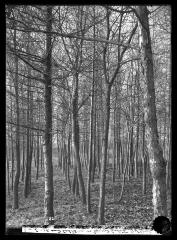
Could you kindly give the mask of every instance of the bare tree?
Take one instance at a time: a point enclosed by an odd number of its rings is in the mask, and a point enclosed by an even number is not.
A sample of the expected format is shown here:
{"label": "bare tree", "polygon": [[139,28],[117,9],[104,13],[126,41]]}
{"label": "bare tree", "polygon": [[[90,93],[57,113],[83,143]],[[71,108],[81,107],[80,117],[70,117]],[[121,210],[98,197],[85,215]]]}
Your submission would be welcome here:
{"label": "bare tree", "polygon": [[52,48],[51,39],[52,39],[51,35],[52,25],[52,8],[51,6],[47,6],[46,25],[46,32],[47,30],[46,39],[46,62],[45,83],[45,116],[46,120],[45,124],[45,157],[44,161],[45,171],[45,190],[44,205],[46,221],[50,224],[52,224],[54,220],[53,200],[54,196],[53,183],[53,175],[52,154],[52,103],[51,99],[52,93],[51,76],[52,70],[51,64]]}
{"label": "bare tree", "polygon": [[166,198],[167,200],[166,191],[166,162],[163,156],[163,152],[160,145],[157,127],[156,107],[155,98],[154,76],[153,63],[151,44],[151,40],[149,26],[148,11],[146,6],[138,6],[136,10],[139,21],[140,35],[140,40],[142,55],[142,71],[146,83],[146,87],[144,95],[145,96],[144,101],[144,113],[146,125],[147,134],[146,135],[147,145],[149,153],[150,161],[150,167],[152,175],[153,181],[153,190],[152,188],[153,195],[154,217],[160,216],[162,215],[167,216],[167,207]]}
{"label": "bare tree", "polygon": [[[104,74],[105,80],[105,89],[106,87],[105,94],[105,125],[103,141],[103,156],[101,168],[100,193],[99,203],[98,212],[98,220],[99,224],[104,224],[104,216],[105,196],[105,191],[106,171],[107,156],[108,146],[109,124],[110,118],[110,99],[112,86],[116,77],[119,72],[121,66],[121,62],[129,44],[130,44],[132,38],[137,28],[137,24],[136,24],[129,36],[126,46],[125,46],[120,54],[118,61],[117,66],[111,78],[111,80],[108,79],[107,66],[106,58],[107,48],[107,44],[105,45],[103,53]],[[109,40],[110,32],[110,12],[107,8],[106,14],[107,28],[107,40]],[[121,23],[122,19],[121,17],[120,24],[121,26]]]}
{"label": "bare tree", "polygon": [[[16,171],[14,183],[14,198],[13,207],[14,209],[18,209],[19,205],[18,194],[18,189],[20,174],[20,124],[20,119],[19,102],[19,98],[18,73],[18,58],[16,54],[14,59],[15,63],[15,75],[14,84],[15,88],[16,104],[16,124],[17,122],[16,129]],[[16,30],[14,30],[14,49],[16,52]]]}

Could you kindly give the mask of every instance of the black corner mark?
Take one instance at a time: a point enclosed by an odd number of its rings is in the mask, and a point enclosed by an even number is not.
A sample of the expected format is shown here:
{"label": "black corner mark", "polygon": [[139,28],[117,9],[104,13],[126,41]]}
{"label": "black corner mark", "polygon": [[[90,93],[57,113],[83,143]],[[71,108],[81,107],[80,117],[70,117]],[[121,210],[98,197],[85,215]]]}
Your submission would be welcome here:
{"label": "black corner mark", "polygon": [[164,235],[169,235],[169,237],[172,233],[171,228],[171,223],[169,219],[167,217],[163,216],[158,216],[158,217],[154,219],[152,229],[156,231],[156,232],[161,234]]}

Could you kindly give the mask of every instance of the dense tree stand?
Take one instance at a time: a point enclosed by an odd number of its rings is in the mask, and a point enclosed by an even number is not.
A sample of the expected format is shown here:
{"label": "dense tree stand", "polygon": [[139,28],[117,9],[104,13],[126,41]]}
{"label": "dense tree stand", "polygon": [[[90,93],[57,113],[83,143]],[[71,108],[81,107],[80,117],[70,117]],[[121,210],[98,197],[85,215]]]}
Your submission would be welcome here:
{"label": "dense tree stand", "polygon": [[6,5],[6,142],[6,203],[6,212],[7,226],[19,227],[23,224],[42,225],[62,224],[68,227],[75,225],[117,225],[124,228],[144,228],[151,225],[154,218],[161,215],[171,218],[171,104],[171,5],[148,6],[108,5]]}

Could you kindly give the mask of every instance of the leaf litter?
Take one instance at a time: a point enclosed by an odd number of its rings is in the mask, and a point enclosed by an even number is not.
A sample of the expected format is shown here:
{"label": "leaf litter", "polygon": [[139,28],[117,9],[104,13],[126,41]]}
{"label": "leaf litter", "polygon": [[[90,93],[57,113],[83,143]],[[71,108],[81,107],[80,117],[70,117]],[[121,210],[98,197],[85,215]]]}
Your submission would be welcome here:
{"label": "leaf litter", "polygon": [[[122,199],[120,202],[117,202],[120,196],[121,184],[122,184],[121,179],[116,178],[116,183],[112,184],[111,175],[111,171],[109,171],[110,176],[106,182],[105,193],[106,191],[105,200],[105,226],[111,227],[118,226],[123,229],[150,229],[152,224],[153,215],[152,196],[152,183],[148,181],[146,195],[142,195],[142,188],[141,179],[126,181]],[[54,201],[55,223],[57,225],[64,225],[68,227],[72,225],[93,226],[97,225],[97,219],[99,196],[99,179],[95,179],[95,183],[91,183],[91,214],[87,213],[86,206],[83,206],[80,198],[75,198],[68,186],[60,170],[54,167]],[[44,225],[44,182],[40,180],[36,181],[32,178],[32,190],[27,199],[24,198],[23,193],[23,184],[20,184],[19,189],[19,194],[20,198],[19,203],[19,210],[14,210],[8,206],[12,206],[13,198],[12,194],[6,198],[6,227],[22,227],[22,225],[27,224]],[[85,185],[86,187],[87,174],[83,174]],[[71,175],[70,173],[72,180],[72,172]]]}

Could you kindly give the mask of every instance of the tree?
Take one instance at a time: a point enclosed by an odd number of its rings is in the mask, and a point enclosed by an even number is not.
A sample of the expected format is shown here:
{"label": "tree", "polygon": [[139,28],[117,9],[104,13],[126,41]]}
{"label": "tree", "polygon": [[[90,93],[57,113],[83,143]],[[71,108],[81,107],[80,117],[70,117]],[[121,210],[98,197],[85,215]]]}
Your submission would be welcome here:
{"label": "tree", "polygon": [[[29,193],[30,193],[30,184],[31,178],[30,174],[31,170],[32,154],[31,143],[30,145],[32,136],[31,131],[28,127],[27,131],[26,140],[26,161],[25,176],[24,193],[25,198],[27,198]],[[28,78],[27,95],[27,122],[29,123],[31,119],[32,114],[31,103],[31,82]],[[28,33],[28,38],[27,49],[28,54],[29,52],[29,41],[30,33]],[[28,75],[30,76],[30,68],[31,67],[27,66]],[[28,62],[29,60],[29,55],[28,57]]]}
{"label": "tree", "polygon": [[[127,42],[126,46],[124,46],[122,52],[120,53],[118,61],[117,66],[111,78],[111,80],[109,80],[107,70],[106,54],[107,52],[107,44],[105,45],[103,53],[103,57],[105,85],[106,90],[105,91],[105,125],[103,141],[103,157],[101,167],[101,171],[100,190],[100,194],[98,212],[98,220],[99,224],[104,224],[104,216],[105,196],[105,191],[106,171],[107,156],[108,146],[108,137],[109,131],[110,111],[110,99],[112,86],[116,77],[119,72],[121,66],[121,62],[129,44],[130,44],[132,38],[137,28],[137,23],[132,30],[128,39]],[[106,18],[107,24],[107,40],[109,40],[110,32],[110,12],[107,8]],[[120,18],[120,27],[122,23],[122,18]],[[121,29],[121,28],[122,27],[118,28]]]}
{"label": "tree", "polygon": [[[14,81],[16,101],[16,124],[17,122],[16,129],[16,171],[14,183],[14,198],[13,207],[14,209],[18,209],[19,205],[18,194],[18,189],[20,174],[20,120],[19,103],[19,98],[18,73],[18,58],[16,55],[14,60],[15,62],[15,77]],[[16,52],[16,30],[14,30],[14,49]]]}
{"label": "tree", "polygon": [[138,6],[136,10],[139,21],[140,35],[141,41],[141,49],[142,53],[141,58],[143,66],[142,67],[142,71],[146,84],[146,88],[144,94],[144,112],[147,132],[146,137],[149,154],[150,167],[153,180],[153,190],[152,188],[153,196],[154,218],[161,215],[165,216],[167,215],[167,211],[166,198],[167,200],[166,191],[166,163],[163,157],[163,152],[160,145],[157,127],[156,107],[155,98],[154,76],[153,63],[151,44],[151,39],[149,25],[148,15],[148,11],[146,6]]}
{"label": "tree", "polygon": [[44,205],[46,221],[50,224],[54,223],[53,222],[54,215],[53,204],[54,193],[53,186],[53,175],[52,154],[52,104],[51,100],[52,92],[51,77],[52,69],[51,65],[52,47],[51,37],[52,23],[52,8],[51,6],[47,6],[46,23],[46,33],[47,31],[46,38],[46,62],[45,83],[45,122],[45,159],[44,163],[45,169],[45,190]]}
{"label": "tree", "polygon": [[[93,161],[93,157],[95,163],[95,156],[93,156],[93,143],[94,137],[93,139],[94,131],[93,133],[94,115],[94,110],[95,86],[95,51],[95,43],[94,41],[93,52],[93,77],[91,89],[91,101],[90,118],[90,132],[89,149],[89,156],[88,171],[87,188],[87,210],[89,214],[91,212],[90,201],[90,192],[91,176],[91,172],[93,177],[94,176]],[[95,26],[94,24],[93,36],[95,39]],[[93,10],[94,12],[94,23],[95,21],[95,6]],[[95,146],[94,149],[95,151]]]}

